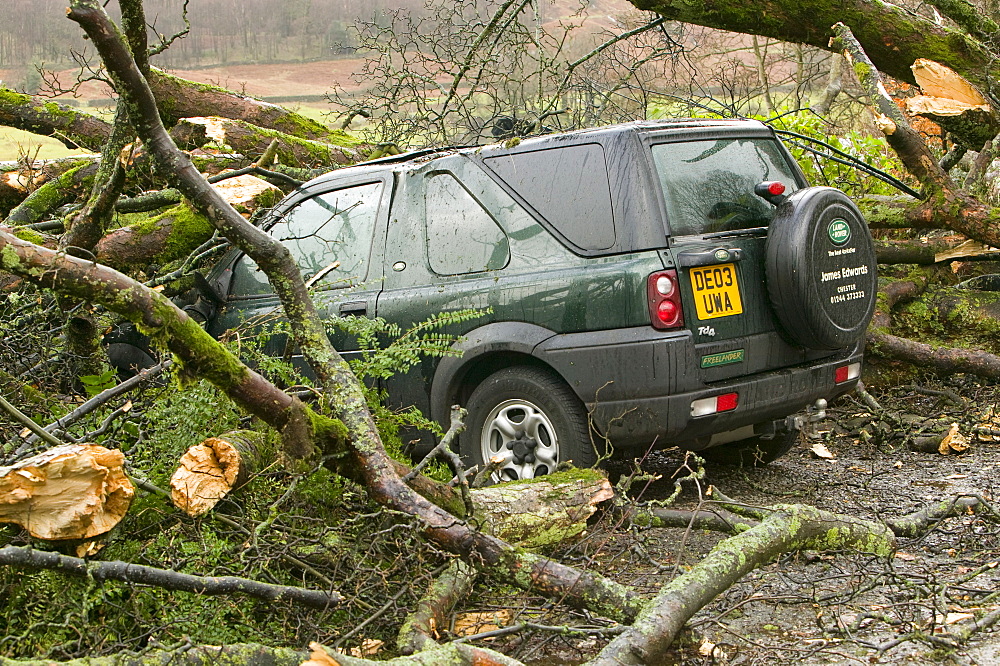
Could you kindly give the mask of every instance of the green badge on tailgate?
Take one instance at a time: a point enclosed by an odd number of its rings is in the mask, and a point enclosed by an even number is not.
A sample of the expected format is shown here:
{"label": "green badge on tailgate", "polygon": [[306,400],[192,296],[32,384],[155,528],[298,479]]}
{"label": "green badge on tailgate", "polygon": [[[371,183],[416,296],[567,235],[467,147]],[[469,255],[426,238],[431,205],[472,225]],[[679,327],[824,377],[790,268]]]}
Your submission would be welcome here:
{"label": "green badge on tailgate", "polygon": [[702,356],[701,362],[701,368],[708,368],[740,362],[744,361],[745,352],[744,348]]}

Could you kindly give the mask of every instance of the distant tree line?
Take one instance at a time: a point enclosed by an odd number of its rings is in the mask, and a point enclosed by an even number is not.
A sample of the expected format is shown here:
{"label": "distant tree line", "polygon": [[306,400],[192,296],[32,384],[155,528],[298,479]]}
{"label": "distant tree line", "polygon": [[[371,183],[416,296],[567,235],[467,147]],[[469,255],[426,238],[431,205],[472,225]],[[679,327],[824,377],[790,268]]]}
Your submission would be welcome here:
{"label": "distant tree line", "polygon": [[[154,60],[154,64],[163,67],[182,68],[242,62],[258,63],[329,58],[350,52],[353,39],[350,28],[359,16],[370,20],[386,9],[410,6],[419,12],[421,0],[394,2],[383,0],[195,0],[187,6],[187,17],[191,25],[190,34]],[[37,66],[64,68],[74,65],[70,50],[93,54],[93,49],[82,38],[71,22],[54,20],[63,14],[66,0],[3,0],[0,4],[0,70],[8,70],[4,84],[32,92],[40,80],[33,72]],[[152,26],[151,37],[156,33],[169,35],[183,28],[184,0],[149,0],[146,4],[147,19]]]}

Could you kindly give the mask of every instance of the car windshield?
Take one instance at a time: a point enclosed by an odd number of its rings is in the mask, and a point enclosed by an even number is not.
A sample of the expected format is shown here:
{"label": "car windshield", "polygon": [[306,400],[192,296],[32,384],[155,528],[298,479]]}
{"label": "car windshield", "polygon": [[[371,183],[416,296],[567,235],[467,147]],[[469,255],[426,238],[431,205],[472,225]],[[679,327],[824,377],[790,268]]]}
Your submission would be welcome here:
{"label": "car windshield", "polygon": [[765,181],[781,181],[789,193],[797,189],[794,173],[776,142],[770,139],[721,139],[657,144],[652,146],[652,153],[665,201],[669,225],[672,233],[679,236],[714,233],[768,226],[776,208],[754,193],[754,186]]}

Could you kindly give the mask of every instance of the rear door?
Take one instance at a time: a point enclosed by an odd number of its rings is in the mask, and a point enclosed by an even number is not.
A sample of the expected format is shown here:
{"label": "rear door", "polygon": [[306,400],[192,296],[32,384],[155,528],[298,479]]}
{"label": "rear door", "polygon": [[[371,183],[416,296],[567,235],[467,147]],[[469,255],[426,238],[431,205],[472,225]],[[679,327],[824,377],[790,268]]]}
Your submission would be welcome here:
{"label": "rear door", "polygon": [[693,334],[704,381],[708,382],[783,367],[802,362],[816,355],[786,343],[777,332],[777,324],[768,298],[765,259],[767,228],[776,207],[754,193],[754,187],[764,181],[781,181],[787,194],[805,185],[795,165],[777,140],[769,136],[731,137],[651,142],[650,153],[658,178],[671,240],[670,249],[664,253],[665,262],[678,268],[685,322]]}

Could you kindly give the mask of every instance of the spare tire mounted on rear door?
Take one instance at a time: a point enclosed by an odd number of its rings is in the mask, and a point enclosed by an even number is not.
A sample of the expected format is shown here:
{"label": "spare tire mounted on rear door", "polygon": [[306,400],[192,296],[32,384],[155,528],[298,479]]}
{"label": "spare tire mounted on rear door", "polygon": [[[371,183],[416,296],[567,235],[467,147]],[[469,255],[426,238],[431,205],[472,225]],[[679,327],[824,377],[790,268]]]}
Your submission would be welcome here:
{"label": "spare tire mounted on rear door", "polygon": [[874,311],[877,286],[877,265],[874,246],[867,224],[855,204],[841,191],[831,187],[809,187],[794,192],[779,205],[769,228],[766,251],[768,292],[774,311],[786,337],[792,342],[807,348],[832,350],[848,347],[863,336]]}

